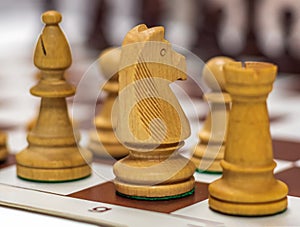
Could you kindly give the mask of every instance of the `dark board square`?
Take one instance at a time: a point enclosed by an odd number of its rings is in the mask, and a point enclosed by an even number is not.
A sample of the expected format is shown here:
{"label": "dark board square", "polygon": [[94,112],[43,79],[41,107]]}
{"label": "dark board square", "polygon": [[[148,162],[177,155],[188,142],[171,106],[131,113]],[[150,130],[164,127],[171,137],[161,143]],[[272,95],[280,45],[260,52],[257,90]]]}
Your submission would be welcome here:
{"label": "dark board square", "polygon": [[0,169],[7,167],[16,163],[16,160],[14,155],[10,154],[9,154],[7,158],[7,159],[2,162],[0,162]]}
{"label": "dark board square", "polygon": [[279,140],[273,140],[273,148],[274,158],[277,159],[291,161],[296,161],[300,159],[300,144],[299,142],[295,142]]}
{"label": "dark board square", "polygon": [[71,197],[100,202],[118,205],[134,208],[153,211],[166,213],[170,213],[176,210],[192,205],[196,203],[204,200],[208,198],[208,184],[196,182],[194,194],[186,197],[172,200],[160,201],[144,201],[125,198],[117,195],[115,190],[113,182],[107,182],[78,192],[68,195]]}
{"label": "dark board square", "polygon": [[278,173],[274,176],[278,179],[281,180],[287,184],[289,188],[289,195],[299,197],[300,195],[300,168],[298,167],[294,167]]}

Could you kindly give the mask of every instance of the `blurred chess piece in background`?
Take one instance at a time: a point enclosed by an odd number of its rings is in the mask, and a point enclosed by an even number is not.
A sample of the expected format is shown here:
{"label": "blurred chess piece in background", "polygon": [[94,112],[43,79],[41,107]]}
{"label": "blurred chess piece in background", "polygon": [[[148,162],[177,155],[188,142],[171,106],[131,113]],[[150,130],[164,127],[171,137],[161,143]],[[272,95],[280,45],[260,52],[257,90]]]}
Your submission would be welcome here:
{"label": "blurred chess piece in background", "polygon": [[121,48],[113,48],[108,48],[103,51],[102,52],[99,57],[99,68],[106,80],[107,81],[102,88],[106,93],[107,95],[103,100],[100,111],[95,117],[94,122],[96,129],[90,132],[90,141],[88,147],[96,156],[104,158],[111,158],[111,157],[119,159],[129,154],[129,150],[120,143],[115,134],[115,129],[112,124],[112,110],[118,96],[119,86],[119,81],[118,83],[119,76],[118,69],[120,61],[121,53]]}
{"label": "blurred chess piece in background", "polygon": [[106,17],[105,26],[106,29],[105,34],[107,35],[107,39],[112,46],[120,46],[127,32],[135,25],[139,22],[139,13],[141,10],[141,1],[133,0],[110,0],[105,2],[108,4],[107,11],[109,17]]}
{"label": "blurred chess piece in background", "polygon": [[7,137],[6,133],[5,133],[1,131],[0,132],[0,163],[6,160],[7,156],[8,156],[7,141]]}
{"label": "blurred chess piece in background", "polygon": [[234,59],[222,56],[218,56],[211,59],[206,63],[203,69],[202,76],[204,81],[211,91],[204,94],[204,99],[210,104],[210,109],[207,115],[202,128],[198,134],[199,142],[195,148],[194,151],[192,160],[196,166],[198,171],[203,172],[218,173],[222,172],[222,168],[220,164],[221,160],[223,160],[226,143],[227,132],[231,100],[230,96],[225,89],[224,65],[231,62],[234,62]]}
{"label": "blurred chess piece in background", "polygon": [[201,7],[201,4],[197,4],[196,0],[188,0],[184,1],[180,0],[175,0],[171,1],[166,0],[162,1],[166,8],[165,14],[162,17],[162,23],[168,28],[166,35],[171,42],[176,44],[187,49],[191,49],[193,44],[196,42],[197,34],[197,28],[201,23],[203,19],[201,13],[196,13],[199,12],[198,6]]}
{"label": "blurred chess piece in background", "polygon": [[257,1],[255,12],[256,10],[256,17],[255,25],[258,44],[262,52],[267,56],[273,58],[277,58],[284,54],[287,51],[289,55],[299,59],[300,57],[300,0],[261,0],[263,1]]}
{"label": "blurred chess piece in background", "polygon": [[[200,1],[194,0],[183,1],[179,0],[125,0],[90,0],[88,4],[81,0],[67,0],[61,1],[53,0],[37,3],[33,0],[27,0],[21,4],[16,4],[16,0],[2,0],[0,10],[2,19],[0,25],[6,31],[1,40],[1,49],[5,58],[16,52],[6,47],[14,46],[16,50],[25,47],[29,50],[17,54],[31,54],[31,48],[34,42],[31,34],[39,32],[40,26],[34,19],[39,15],[41,11],[55,9],[61,11],[65,18],[70,18],[62,23],[64,27],[74,51],[74,63],[78,58],[82,62],[86,54],[97,58],[99,52],[110,46],[120,46],[126,32],[139,23],[144,23],[150,26],[164,25],[167,29],[166,38],[171,42],[192,51],[204,61],[216,56],[225,55],[239,59],[247,59],[269,61],[276,63],[281,71],[296,73],[300,72],[298,65],[300,57],[300,16],[300,0],[294,0],[204,0]],[[20,28],[19,23],[22,19],[26,21],[26,26]],[[20,13],[21,8],[25,13]]]}
{"label": "blurred chess piece in background", "polygon": [[214,11],[219,10],[222,12],[217,32],[217,41],[218,45],[224,54],[231,55],[235,56],[241,53],[244,49],[246,44],[246,40],[248,25],[248,13],[247,4],[245,0],[210,0],[205,2],[207,3],[209,9]]}

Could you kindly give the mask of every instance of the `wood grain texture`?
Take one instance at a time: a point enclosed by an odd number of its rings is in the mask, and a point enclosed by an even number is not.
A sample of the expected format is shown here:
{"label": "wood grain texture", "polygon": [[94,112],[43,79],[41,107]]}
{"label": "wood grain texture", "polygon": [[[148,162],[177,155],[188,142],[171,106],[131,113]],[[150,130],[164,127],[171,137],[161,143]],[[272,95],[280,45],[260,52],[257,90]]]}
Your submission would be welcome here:
{"label": "wood grain texture", "polygon": [[236,215],[257,216],[274,214],[285,210],[287,206],[287,199],[288,187],[282,182],[275,179],[273,172],[276,165],[273,159],[272,141],[269,128],[270,126],[266,101],[269,92],[271,92],[273,83],[276,77],[277,68],[274,64],[266,63],[246,62],[244,68],[240,62],[226,63],[224,67],[226,85],[226,89],[229,93],[232,99],[232,107],[230,112],[228,134],[224,158],[221,162],[223,170],[223,177],[209,185],[209,204],[212,209],[225,213]]}
{"label": "wood grain texture", "polygon": [[41,181],[66,181],[83,178],[91,174],[91,170],[89,165],[92,159],[92,154],[88,151],[77,146],[76,140],[68,114],[67,106],[65,98],[74,95],[75,91],[74,87],[66,82],[63,75],[65,70],[70,66],[72,61],[70,47],[65,37],[58,24],[61,20],[61,14],[55,11],[47,11],[42,16],[42,21],[46,24],[37,42],[34,55],[34,65],[41,70],[41,80],[30,90],[32,94],[41,98],[40,112],[36,123],[33,128],[29,133],[27,137],[29,145],[28,147],[16,155],[17,167],[17,175],[22,178],[30,180]]}
{"label": "wood grain texture", "polygon": [[117,48],[108,48],[102,52],[99,58],[99,67],[103,74],[107,80],[103,88],[107,95],[103,101],[100,112],[95,118],[94,123],[96,127],[96,131],[92,131],[90,134],[90,142],[88,148],[96,155],[100,157],[107,158],[115,158],[119,159],[125,156],[129,153],[128,149],[121,144],[115,135],[115,128],[112,123],[112,110],[117,98],[119,89],[118,80],[118,66],[119,68],[121,50]]}
{"label": "wood grain texture", "polygon": [[164,27],[158,27],[148,28],[144,25],[138,25],[126,34],[122,47],[119,76],[119,88],[117,128],[117,136],[130,151],[129,155],[114,165],[114,171],[116,178],[114,182],[117,191],[125,195],[150,198],[160,198],[179,195],[192,190],[194,186],[193,174],[195,167],[193,163],[179,154],[178,149],[184,144],[184,140],[190,136],[190,127],[187,119],[169,85],[176,80],[186,80],[186,67],[185,58],[173,50],[169,42],[164,39]]}

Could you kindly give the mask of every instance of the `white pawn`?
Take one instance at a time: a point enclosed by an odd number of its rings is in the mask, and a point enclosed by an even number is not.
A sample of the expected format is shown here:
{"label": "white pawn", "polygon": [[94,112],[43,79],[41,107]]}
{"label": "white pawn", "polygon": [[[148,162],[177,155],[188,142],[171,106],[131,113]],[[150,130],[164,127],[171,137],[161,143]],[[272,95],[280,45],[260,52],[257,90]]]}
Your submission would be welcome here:
{"label": "white pawn", "polygon": [[95,117],[96,132],[91,132],[90,137],[90,141],[89,148],[94,154],[98,156],[107,158],[111,157],[116,158],[120,158],[125,156],[128,154],[128,150],[119,142],[115,135],[114,130],[115,130],[112,124],[112,109],[118,95],[119,86],[118,81],[118,68],[120,60],[120,56],[121,50],[116,48],[109,48],[102,52],[100,56],[99,66],[107,80],[107,83],[104,85],[103,90],[106,91],[107,95],[103,102],[100,113]]}
{"label": "white pawn", "polygon": [[223,159],[226,141],[227,126],[229,114],[230,102],[231,100],[229,94],[225,90],[225,84],[223,68],[225,63],[234,61],[233,59],[226,57],[215,57],[208,61],[203,70],[203,78],[212,91],[209,93],[204,95],[205,100],[210,104],[210,111],[208,114],[203,127],[199,134],[199,142],[194,151],[192,159],[199,171],[216,172],[223,172],[219,162]]}

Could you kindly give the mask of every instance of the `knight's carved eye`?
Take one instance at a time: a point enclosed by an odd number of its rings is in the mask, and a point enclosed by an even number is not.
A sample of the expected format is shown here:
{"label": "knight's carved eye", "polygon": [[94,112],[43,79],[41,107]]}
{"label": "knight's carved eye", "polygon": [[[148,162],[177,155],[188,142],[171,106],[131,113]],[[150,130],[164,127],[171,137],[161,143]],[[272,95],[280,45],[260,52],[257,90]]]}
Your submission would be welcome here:
{"label": "knight's carved eye", "polygon": [[165,56],[166,54],[166,49],[164,47],[162,50],[161,48],[160,54],[161,56]]}

